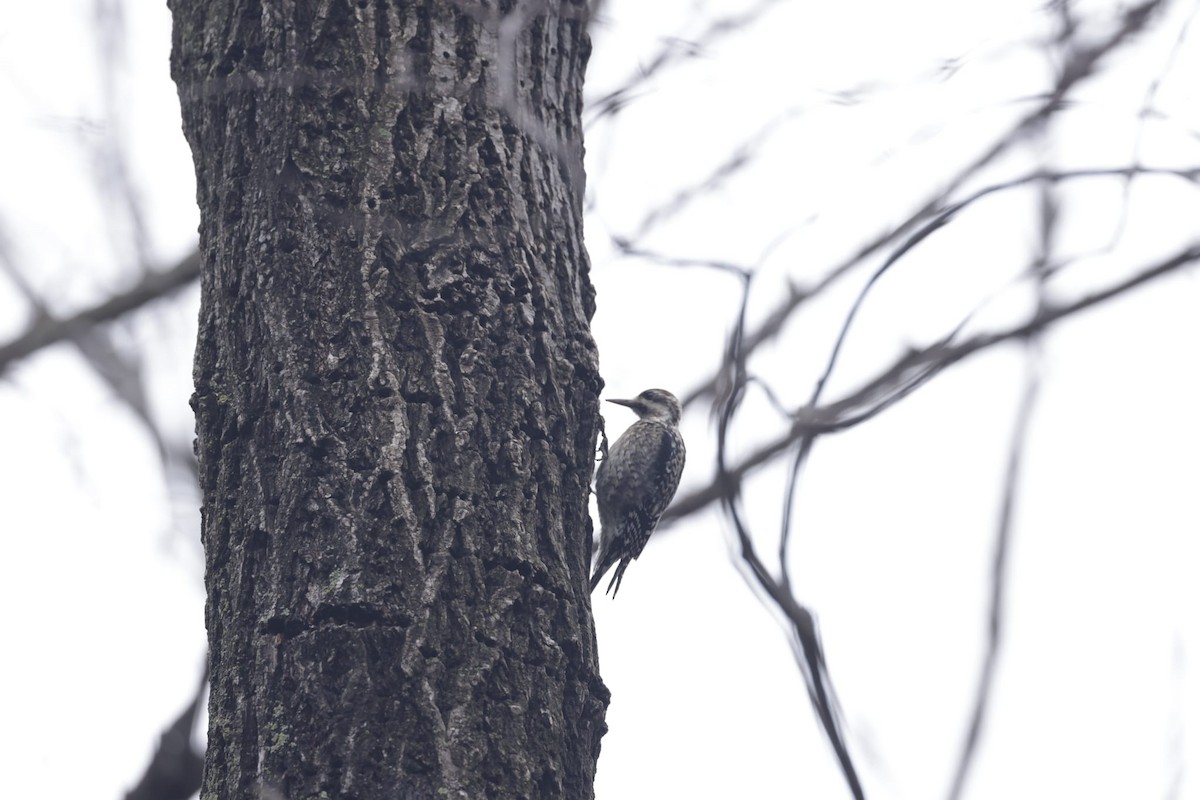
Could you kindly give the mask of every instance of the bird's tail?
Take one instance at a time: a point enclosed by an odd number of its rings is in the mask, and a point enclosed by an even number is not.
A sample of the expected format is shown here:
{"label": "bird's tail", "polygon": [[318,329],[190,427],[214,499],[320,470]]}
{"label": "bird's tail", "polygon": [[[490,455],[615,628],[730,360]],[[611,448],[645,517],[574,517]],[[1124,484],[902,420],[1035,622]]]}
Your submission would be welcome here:
{"label": "bird's tail", "polygon": [[623,575],[631,560],[627,558],[621,560],[614,573],[606,590],[607,595],[611,590],[611,596],[615,599],[618,590],[622,582]]}
{"label": "bird's tail", "polygon": [[596,565],[590,580],[590,591],[594,591],[605,573],[612,565],[616,559],[612,557],[611,538],[602,524],[600,533],[598,551],[596,555]]}
{"label": "bird's tail", "polygon": [[601,554],[602,560],[598,561],[595,570],[592,575],[590,581],[590,591],[594,591],[597,587],[605,573],[612,565],[612,561],[606,559],[607,554]]}
{"label": "bird's tail", "polygon": [[[605,554],[606,558],[598,563],[590,581],[590,591],[594,591],[609,568],[619,560],[615,557],[609,557]],[[620,559],[620,562],[614,572],[604,594],[610,594],[615,598],[625,570],[630,563],[630,559]]]}

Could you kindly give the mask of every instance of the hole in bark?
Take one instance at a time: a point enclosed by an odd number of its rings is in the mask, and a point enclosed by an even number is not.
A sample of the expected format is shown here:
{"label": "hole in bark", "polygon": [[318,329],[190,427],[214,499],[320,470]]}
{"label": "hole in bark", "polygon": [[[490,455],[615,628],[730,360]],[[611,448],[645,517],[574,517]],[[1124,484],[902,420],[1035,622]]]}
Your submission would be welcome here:
{"label": "hole in bark", "polygon": [[323,436],[318,439],[313,441],[310,446],[312,457],[317,460],[324,460],[332,451],[336,443],[331,437]]}
{"label": "hole in bark", "polygon": [[269,635],[282,635],[288,638],[293,637],[298,634],[303,630],[303,626],[300,620],[292,617],[280,615],[269,618],[263,625],[263,632]]}
{"label": "hole in bark", "polygon": [[561,795],[562,788],[556,778],[553,771],[548,768],[544,768],[538,780],[539,788],[542,796],[548,797]]}
{"label": "hole in bark", "polygon": [[350,455],[347,460],[347,465],[353,472],[365,472],[371,469],[374,462],[366,453],[358,452]]}

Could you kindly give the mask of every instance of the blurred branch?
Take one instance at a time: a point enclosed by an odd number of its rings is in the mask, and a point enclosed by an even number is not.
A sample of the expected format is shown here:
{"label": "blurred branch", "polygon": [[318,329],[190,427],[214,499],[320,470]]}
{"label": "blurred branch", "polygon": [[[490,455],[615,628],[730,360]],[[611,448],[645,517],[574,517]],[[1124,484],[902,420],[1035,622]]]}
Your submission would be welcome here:
{"label": "blurred branch", "polygon": [[756,551],[741,510],[740,480],[731,480],[727,467],[727,450],[730,428],[748,383],[745,354],[742,341],[752,276],[746,273],[743,277],[743,294],[738,318],[727,349],[733,374],[728,379],[729,392],[720,404],[717,447],[717,483],[729,490],[721,496],[722,506],[734,526],[743,563],[749,567],[750,574],[744,576],[766,594],[788,621],[791,635],[789,641],[805,681],[812,706],[834,751],[849,789],[856,800],[863,800],[865,795],[841,730],[840,713],[814,616],[809,609],[799,603],[785,584],[772,578]]}
{"label": "blurred branch", "polygon": [[[868,258],[918,227],[922,221],[938,214],[951,196],[987,166],[994,162],[1065,107],[1066,97],[1080,82],[1093,75],[1103,60],[1146,28],[1154,14],[1167,0],[1147,0],[1124,11],[1113,32],[1090,47],[1074,50],[1060,69],[1054,84],[1034,109],[1018,120],[972,161],[963,167],[947,182],[898,225],[871,238],[846,259],[833,267],[816,283],[807,287],[794,287],[756,328],[745,333],[745,344],[747,356],[763,343],[771,340],[781,332],[793,312],[803,303],[814,298],[842,278]],[[682,396],[684,407],[704,397],[715,397],[721,389],[720,382],[730,366],[723,362],[713,372],[711,377]],[[1135,164],[1129,170],[1140,169]]]}
{"label": "blurred branch", "polygon": [[50,345],[76,337],[95,326],[112,321],[151,302],[162,298],[197,279],[200,273],[200,260],[198,252],[194,252],[172,268],[159,272],[147,271],[136,285],[126,291],[113,296],[93,307],[62,319],[43,313],[26,332],[9,342],[0,346],[0,376],[14,363]]}
{"label": "blurred branch", "polygon": [[192,735],[204,695],[208,685],[208,670],[206,665],[192,701],[162,734],[158,747],[137,786],[125,795],[125,800],[186,800],[200,790],[203,772],[204,754],[192,746]]}
{"label": "blurred branch", "polygon": [[962,795],[968,773],[976,752],[991,694],[1000,649],[1011,536],[1014,511],[1026,441],[1040,386],[1040,377],[1036,363],[1036,353],[1031,349],[1025,387],[1011,439],[1000,513],[992,562],[991,590],[986,649],[971,717],[949,796],[949,800],[958,800]]}
{"label": "blurred branch", "polygon": [[635,99],[637,91],[655,75],[675,64],[697,57],[722,39],[748,28],[760,19],[770,7],[779,4],[781,0],[762,0],[757,4],[744,12],[716,19],[692,42],[676,37],[664,38],[658,51],[646,64],[640,64],[637,71],[620,86],[588,104],[592,117],[584,123],[585,131],[595,123],[607,117],[615,116]]}
{"label": "blurred branch", "polygon": [[[1014,512],[1030,425],[1041,385],[1039,365],[1040,336],[1026,338],[1026,369],[1025,384],[1011,437],[993,553],[986,646],[974,702],[948,797],[952,800],[961,798],[977,752],[993,689],[1002,640],[1010,546]],[[1033,270],[1036,276],[1037,308],[1039,312],[1045,309],[1047,301],[1047,283],[1053,272],[1055,246],[1061,220],[1061,208],[1056,183],[1045,181],[1039,185],[1039,255]],[[1077,25],[1067,3],[1063,1],[1059,19],[1061,35],[1054,41],[1057,47],[1072,48],[1071,36]],[[1056,46],[1048,47],[1051,57],[1056,54]]]}
{"label": "blurred branch", "polygon": [[621,250],[631,249],[663,222],[679,215],[689,206],[704,197],[709,196],[726,187],[729,182],[748,167],[762,148],[777,131],[801,114],[797,109],[789,109],[778,115],[745,141],[735,147],[728,157],[718,164],[706,175],[688,185],[680,187],[673,196],[648,212],[634,228],[634,232],[628,236],[613,237],[614,245]]}
{"label": "blurred branch", "polygon": [[[679,499],[663,519],[675,519],[718,500],[736,532],[744,578],[762,591],[789,622],[792,644],[812,702],[852,793],[860,799],[864,794],[841,731],[840,714],[814,617],[792,594],[788,551],[799,476],[819,435],[859,424],[904,398],[955,362],[1009,339],[1031,340],[1067,317],[1200,259],[1200,243],[1168,260],[1071,303],[1048,304],[1045,290],[1059,208],[1051,190],[1061,181],[1086,177],[1143,175],[1137,164],[1120,170],[1039,171],[985,187],[952,204],[948,200],[971,177],[1027,136],[1044,134],[1073,86],[1093,72],[1102,58],[1143,27],[1159,3],[1149,1],[1124,14],[1115,33],[1092,48],[1075,49],[1071,34],[1075,24],[1069,8],[1058,8],[1063,35],[1057,40],[1064,59],[1054,86],[1039,105],[965,168],[921,209],[902,224],[865,245],[849,260],[831,270],[815,287],[793,291],[750,337],[754,345],[747,347],[746,311],[753,274],[724,264],[712,265],[743,274],[744,291],[737,320],[722,362],[706,385],[684,397],[687,403],[709,393],[718,398],[717,473],[710,487]],[[1041,187],[1041,256],[1035,269],[1039,303],[1030,318],[1020,325],[955,343],[970,317],[935,344],[905,355],[851,396],[824,407],[818,405],[861,306],[881,277],[925,239],[950,222],[959,212],[987,196],[1035,182]],[[899,244],[871,275],[848,310],[828,360],[807,404],[795,411],[791,430],[731,467],[727,448],[732,423],[750,382],[747,365],[751,348],[780,332],[794,310],[877,251],[894,242]],[[1036,375],[1031,377],[1013,441],[995,559],[989,645],[973,715],[954,785],[954,799],[959,795],[974,754],[990,694],[999,649],[1006,556],[1021,455],[1037,387]],[[750,470],[795,447],[784,498],[779,547],[779,578],[774,578],[756,551],[741,508],[741,484]],[[1145,173],[1167,173],[1195,183],[1200,170],[1146,169]],[[742,165],[739,153],[728,163]]]}
{"label": "blurred branch", "polygon": [[1176,254],[1108,287],[1065,304],[1048,304],[1024,322],[1002,330],[976,335],[958,344],[942,341],[923,349],[909,352],[853,393],[824,407],[796,410],[794,424],[787,432],[754,451],[708,485],[681,497],[667,511],[660,526],[696,512],[729,495],[749,473],[778,456],[803,436],[830,433],[846,429],[865,421],[924,383],[941,370],[1007,342],[1023,340],[1046,330],[1057,323],[1187,267],[1200,259],[1200,243],[1194,243]]}

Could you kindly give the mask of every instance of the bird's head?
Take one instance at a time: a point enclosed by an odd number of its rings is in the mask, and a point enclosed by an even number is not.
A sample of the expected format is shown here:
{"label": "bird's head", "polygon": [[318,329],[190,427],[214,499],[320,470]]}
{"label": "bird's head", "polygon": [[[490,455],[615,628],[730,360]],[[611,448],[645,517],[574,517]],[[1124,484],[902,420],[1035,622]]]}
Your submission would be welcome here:
{"label": "bird's head", "polygon": [[678,400],[671,392],[661,389],[648,389],[632,399],[610,399],[608,402],[629,407],[642,419],[677,424],[681,416],[681,406]]}

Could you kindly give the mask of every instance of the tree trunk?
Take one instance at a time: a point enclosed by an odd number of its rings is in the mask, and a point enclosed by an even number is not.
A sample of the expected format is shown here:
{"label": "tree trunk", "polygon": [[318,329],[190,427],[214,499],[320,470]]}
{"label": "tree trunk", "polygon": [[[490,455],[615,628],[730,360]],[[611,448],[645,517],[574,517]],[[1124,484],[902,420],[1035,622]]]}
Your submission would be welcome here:
{"label": "tree trunk", "polygon": [[285,798],[590,797],[608,696],[599,676],[587,580],[591,525],[587,509],[601,386],[589,322],[595,306],[582,239],[581,85],[588,52],[586,4],[551,1],[497,11],[484,1],[333,0],[317,3],[271,0],[175,0],[172,66],[197,173],[203,278],[195,377],[212,687],[204,798],[258,797],[263,788]]}

